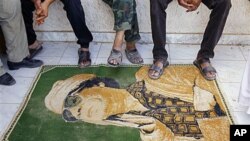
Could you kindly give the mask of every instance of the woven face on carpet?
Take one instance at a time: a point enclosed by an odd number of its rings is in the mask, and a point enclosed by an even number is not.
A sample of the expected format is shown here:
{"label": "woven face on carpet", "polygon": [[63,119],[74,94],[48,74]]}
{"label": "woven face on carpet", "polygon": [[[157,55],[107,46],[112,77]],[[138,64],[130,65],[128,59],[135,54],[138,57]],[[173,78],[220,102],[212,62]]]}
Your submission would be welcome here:
{"label": "woven face on carpet", "polygon": [[[74,71],[68,74],[64,74],[64,79],[54,79],[50,82],[50,86],[39,99],[44,101],[43,108],[44,114],[53,117],[42,119],[42,115],[38,121],[62,127],[61,129],[55,128],[48,125],[41,125],[36,128],[41,128],[41,126],[49,127],[48,132],[43,134],[47,135],[46,140],[51,139],[51,129],[57,129],[55,140],[63,139],[61,137],[90,141],[101,140],[105,141],[116,140],[124,140],[163,141],[176,140],[174,141],[192,140],[196,141],[199,140],[214,141],[229,140],[229,127],[232,122],[223,98],[219,89],[216,81],[209,81],[205,80],[196,68],[190,65],[174,65],[169,67],[165,71],[161,78],[155,81],[147,77],[148,66],[138,67],[123,67],[119,68],[99,67],[88,68],[82,72]],[[17,124],[16,128],[9,138],[21,137],[18,133],[20,129],[31,129],[23,124],[22,127]],[[44,75],[52,75],[50,73],[56,70],[60,72],[61,67],[44,72]],[[27,113],[32,114],[28,110],[29,104],[23,114]],[[31,138],[24,137],[29,140]],[[39,87],[38,82],[36,87]],[[29,110],[36,110],[32,108]],[[65,136],[65,129],[67,132]]]}

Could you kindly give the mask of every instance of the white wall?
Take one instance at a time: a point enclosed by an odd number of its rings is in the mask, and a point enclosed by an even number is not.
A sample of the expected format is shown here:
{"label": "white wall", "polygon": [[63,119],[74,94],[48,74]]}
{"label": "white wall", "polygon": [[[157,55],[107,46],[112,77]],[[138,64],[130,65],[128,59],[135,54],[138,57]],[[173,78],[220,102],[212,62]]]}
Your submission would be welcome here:
{"label": "white wall", "polygon": [[[202,4],[197,11],[190,13],[186,13],[184,8],[180,7],[177,3],[177,0],[174,0],[169,6],[167,10],[167,25],[168,41],[173,43],[186,42],[195,43],[199,43],[208,20],[210,11],[206,6]],[[224,32],[224,35],[220,43],[225,44],[233,43],[234,44],[249,44],[250,36],[250,0],[232,0],[232,6]],[[96,41],[112,42],[113,36],[113,22],[114,24],[113,15],[111,9],[101,0],[81,0],[84,8],[86,19],[87,24],[90,29],[93,33]],[[49,16],[45,24],[40,26],[36,26],[36,30],[39,31],[38,36],[44,40],[76,40],[71,27],[66,17],[65,11],[63,9],[63,5],[61,2],[57,1],[50,7]],[[149,6],[149,0],[137,0],[137,5],[138,17],[140,29],[143,38],[142,41],[147,42],[152,42],[150,33],[151,31],[150,25]]]}

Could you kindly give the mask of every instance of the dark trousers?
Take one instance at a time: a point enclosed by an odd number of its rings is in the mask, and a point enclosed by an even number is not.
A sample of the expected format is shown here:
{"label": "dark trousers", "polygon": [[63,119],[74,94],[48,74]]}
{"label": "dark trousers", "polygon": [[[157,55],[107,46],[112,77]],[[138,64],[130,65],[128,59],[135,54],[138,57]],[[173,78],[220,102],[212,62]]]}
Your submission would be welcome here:
{"label": "dark trousers", "polygon": [[[214,49],[218,42],[222,34],[231,6],[231,0],[202,0],[202,3],[206,5],[208,8],[212,10],[210,15],[210,19],[205,30],[205,31],[201,45],[201,47],[198,53],[197,58],[213,58],[214,56]],[[153,55],[154,59],[160,59],[158,58],[166,59],[168,58],[168,54],[165,48],[166,40],[166,16],[167,14],[165,10],[167,9],[168,5],[172,0],[150,0],[150,4],[151,24],[152,34],[154,45],[153,51]]]}
{"label": "dark trousers", "polygon": [[[61,0],[64,5],[64,10],[66,11],[67,15],[67,17],[72,27],[75,34],[78,39],[77,43],[81,45],[81,47],[86,48],[90,47],[89,46],[89,44],[93,39],[92,35],[87,26],[86,27],[85,16],[84,11],[82,7],[81,2],[80,0]],[[26,28],[26,29],[28,40],[29,45],[33,44],[35,42],[36,38],[36,34],[33,28],[33,13],[32,13],[35,9],[34,4],[30,1],[32,0],[21,0],[22,7],[22,11]]]}

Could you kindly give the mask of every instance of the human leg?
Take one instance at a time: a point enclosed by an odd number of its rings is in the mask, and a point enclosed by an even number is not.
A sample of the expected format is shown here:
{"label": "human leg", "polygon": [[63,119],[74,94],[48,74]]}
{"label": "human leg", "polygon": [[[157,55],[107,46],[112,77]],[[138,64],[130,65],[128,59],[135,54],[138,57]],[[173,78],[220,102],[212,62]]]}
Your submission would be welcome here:
{"label": "human leg", "polygon": [[138,24],[136,10],[136,4],[135,0],[102,0],[106,3],[112,8],[114,15],[115,24],[114,25],[114,30],[116,31],[116,35],[114,41],[113,48],[111,52],[110,56],[108,60],[108,63],[115,66],[119,65],[121,62],[122,54],[121,54],[123,39],[123,38],[125,34],[125,39],[127,43],[126,50],[126,54],[129,60],[133,63],[141,63],[142,59],[137,51],[135,47],[135,42],[140,39]]}
{"label": "human leg", "polygon": [[210,15],[210,19],[206,28],[203,39],[201,44],[201,48],[198,53],[195,63],[200,69],[205,78],[209,80],[214,80],[216,76],[216,70],[212,67],[209,59],[214,57],[214,49],[218,42],[221,36],[227,19],[231,6],[231,0],[205,0],[201,1],[210,9],[213,9]]}
{"label": "human leg", "polygon": [[26,59],[29,55],[26,33],[23,18],[21,12],[21,7],[20,0],[14,0],[10,1],[6,0],[2,0],[0,4],[0,23],[5,39],[7,50],[8,57],[8,61],[7,64],[10,70],[20,69],[18,68],[25,67],[32,68],[42,66],[43,62],[39,60]]}
{"label": "human leg", "polygon": [[79,59],[78,64],[80,68],[86,67],[90,65],[91,65],[91,61],[89,49],[89,44],[93,39],[93,37],[91,33],[86,24],[85,20],[85,16],[83,8],[80,0],[61,0],[64,5],[64,10],[66,11],[67,15],[67,16],[75,34],[78,39],[77,43],[80,44],[81,48],[78,52],[79,56]]}
{"label": "human leg", "polygon": [[136,42],[141,38],[139,34],[139,28],[137,15],[136,8],[136,2],[137,1],[133,0],[132,3],[130,10],[131,12],[130,17],[131,28],[130,30],[126,30],[125,33],[126,48],[125,51],[127,57],[130,62],[134,64],[139,64],[143,63],[143,60],[141,56],[137,50],[136,47]]}
{"label": "human leg", "polygon": [[164,67],[168,66],[169,63],[167,62],[168,54],[165,48],[166,40],[166,15],[167,15],[166,11],[165,11],[168,6],[168,4],[173,0],[150,0],[150,8],[151,24],[152,36],[154,44],[153,51],[153,56],[154,60],[153,64],[149,70],[148,75],[150,78],[154,79],[158,79],[161,75],[163,73]]}
{"label": "human leg", "polygon": [[28,42],[29,47],[28,45],[30,56],[30,58],[32,58],[41,51],[43,47],[42,46],[42,42],[38,41],[37,38],[36,34],[33,27],[33,12],[35,9],[34,3],[32,1],[28,0],[21,0],[21,4],[23,17],[25,25],[25,26]]}

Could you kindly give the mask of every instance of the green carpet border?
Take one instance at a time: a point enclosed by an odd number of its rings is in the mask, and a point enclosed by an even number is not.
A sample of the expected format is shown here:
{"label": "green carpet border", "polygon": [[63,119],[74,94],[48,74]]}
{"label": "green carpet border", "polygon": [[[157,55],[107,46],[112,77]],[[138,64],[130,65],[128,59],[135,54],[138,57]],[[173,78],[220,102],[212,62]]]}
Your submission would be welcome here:
{"label": "green carpet border", "polygon": [[[29,101],[36,86],[38,81],[43,73],[45,73],[59,67],[79,67],[76,65],[43,65],[38,72],[35,77],[33,81],[32,85],[25,96],[24,100],[23,101],[18,109],[11,122],[7,128],[6,132],[4,132],[2,141],[9,141],[8,138],[18,121],[26,107]],[[221,90],[220,83],[219,83],[216,78],[215,83],[219,92],[220,98],[221,98],[223,102],[223,106],[225,107],[227,115],[231,124],[235,124],[235,123],[228,107],[229,105],[229,104],[222,94],[224,94]],[[127,64],[124,64],[119,66],[120,67],[137,67],[146,66],[150,66],[151,64],[132,65]],[[106,64],[100,64],[96,65],[92,65],[88,68],[101,67],[99,66],[108,67],[113,67]],[[170,64],[170,66],[193,66],[193,64]],[[47,67],[52,67],[47,69],[46,69]]]}

